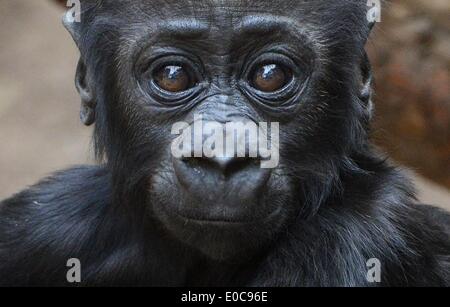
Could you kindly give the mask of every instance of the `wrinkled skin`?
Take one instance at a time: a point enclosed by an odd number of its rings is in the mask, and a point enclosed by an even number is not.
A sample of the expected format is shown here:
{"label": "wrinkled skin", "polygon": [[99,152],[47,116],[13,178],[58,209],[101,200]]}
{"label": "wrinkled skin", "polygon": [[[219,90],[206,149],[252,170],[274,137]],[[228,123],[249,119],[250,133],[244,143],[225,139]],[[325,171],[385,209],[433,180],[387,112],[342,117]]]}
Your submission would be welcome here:
{"label": "wrinkled skin", "polygon": [[[95,123],[95,145],[100,165],[80,167],[61,172],[1,203],[0,212],[0,285],[66,285],[66,263],[69,258],[79,258],[82,264],[82,285],[181,285],[297,286],[450,285],[449,215],[435,208],[416,204],[411,186],[401,173],[376,153],[368,141],[369,122],[372,115],[370,67],[364,49],[372,24],[368,23],[366,1],[272,1],[108,1],[86,0],[82,2],[82,23],[64,23],[80,49],[80,61],[77,71],[76,84],[82,100],[81,119],[87,125]],[[213,159],[177,160],[170,153],[171,125],[177,121],[192,122],[195,114],[202,114],[208,121],[226,121],[280,122],[280,165],[271,171],[255,168],[255,160],[229,160],[224,165]],[[259,92],[250,81],[252,72],[263,63],[282,63],[291,81],[278,92]],[[185,92],[164,93],[155,86],[153,73],[160,65],[181,65],[194,81]],[[377,257],[382,265],[382,283],[372,284],[366,280],[366,261]]]}

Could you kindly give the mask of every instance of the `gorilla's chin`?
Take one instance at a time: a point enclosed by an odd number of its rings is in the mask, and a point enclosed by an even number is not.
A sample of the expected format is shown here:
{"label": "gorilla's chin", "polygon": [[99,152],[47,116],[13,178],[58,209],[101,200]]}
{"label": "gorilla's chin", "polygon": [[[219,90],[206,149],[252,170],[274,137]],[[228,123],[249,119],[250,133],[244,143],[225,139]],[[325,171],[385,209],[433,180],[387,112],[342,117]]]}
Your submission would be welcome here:
{"label": "gorilla's chin", "polygon": [[265,219],[257,221],[237,221],[225,218],[221,219],[209,219],[189,218],[181,215],[175,212],[169,212],[165,210],[155,210],[158,218],[169,232],[177,239],[181,242],[199,251],[207,257],[217,261],[229,260],[238,257],[242,257],[256,251],[269,241],[272,236],[266,229],[275,230],[274,222],[280,222],[281,209],[274,212]]}

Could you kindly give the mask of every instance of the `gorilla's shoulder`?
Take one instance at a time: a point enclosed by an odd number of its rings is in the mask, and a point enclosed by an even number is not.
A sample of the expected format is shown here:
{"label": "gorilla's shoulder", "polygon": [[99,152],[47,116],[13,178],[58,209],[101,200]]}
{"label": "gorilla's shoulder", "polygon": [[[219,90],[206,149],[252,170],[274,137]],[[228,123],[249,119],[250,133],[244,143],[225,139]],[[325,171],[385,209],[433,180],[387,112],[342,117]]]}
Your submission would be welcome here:
{"label": "gorilla's shoulder", "polygon": [[2,225],[0,230],[3,234],[11,229],[15,229],[35,227],[54,227],[58,225],[62,225],[69,226],[86,219],[100,214],[107,207],[110,202],[111,189],[110,186],[110,176],[106,168],[99,166],[80,166],[58,172],[23,191],[0,203],[0,220]]}
{"label": "gorilla's shoulder", "polygon": [[78,166],[66,170],[57,172],[25,190],[3,201],[0,210],[4,210],[6,207],[25,206],[23,205],[38,207],[53,207],[57,205],[62,205],[73,206],[94,203],[105,202],[105,196],[110,195],[110,177],[107,169],[101,166]]}
{"label": "gorilla's shoulder", "polygon": [[[56,173],[25,190],[0,203],[0,285],[6,285],[47,284],[51,280],[64,281],[66,263],[68,259],[81,254],[81,250],[85,249],[87,244],[92,241],[110,203],[110,176],[105,168],[92,166],[81,166]],[[40,266],[47,268],[59,268],[36,276],[31,273],[36,271],[36,265],[39,261]]]}

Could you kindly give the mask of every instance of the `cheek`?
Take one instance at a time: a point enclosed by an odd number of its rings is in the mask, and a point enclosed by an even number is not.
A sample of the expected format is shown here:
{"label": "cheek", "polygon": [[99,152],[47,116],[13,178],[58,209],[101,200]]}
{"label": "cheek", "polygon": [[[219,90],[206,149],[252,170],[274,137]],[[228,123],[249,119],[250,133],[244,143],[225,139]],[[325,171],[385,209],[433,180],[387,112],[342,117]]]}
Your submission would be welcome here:
{"label": "cheek", "polygon": [[171,127],[166,119],[162,120],[155,117],[151,110],[128,102],[129,106],[125,106],[126,109],[121,118],[121,123],[118,127],[118,133],[124,144],[121,149],[127,156],[131,156],[136,160],[132,163],[139,163],[141,160],[147,163],[150,158],[153,165],[162,163],[167,159],[168,151],[172,142]]}
{"label": "cheek", "polygon": [[170,206],[174,208],[178,208],[182,201],[180,193],[178,187],[178,183],[172,166],[169,159],[164,159],[157,168],[154,169],[153,175],[149,180],[148,186],[149,190],[151,204],[155,207],[153,210],[158,210],[158,206]]}

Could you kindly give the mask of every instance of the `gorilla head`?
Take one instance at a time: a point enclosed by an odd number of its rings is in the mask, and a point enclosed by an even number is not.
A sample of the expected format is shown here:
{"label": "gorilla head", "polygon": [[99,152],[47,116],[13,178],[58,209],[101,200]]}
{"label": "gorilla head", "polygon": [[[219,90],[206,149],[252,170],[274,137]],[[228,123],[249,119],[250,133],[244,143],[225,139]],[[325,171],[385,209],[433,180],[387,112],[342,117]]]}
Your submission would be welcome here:
{"label": "gorilla head", "polygon": [[[354,166],[349,157],[357,155],[367,146],[367,125],[370,115],[370,70],[364,48],[371,26],[366,17],[366,0],[315,1],[264,0],[258,1],[121,0],[81,1],[81,23],[66,17],[65,24],[77,43],[81,54],[76,81],[82,101],[81,117],[85,124],[95,124],[95,142],[97,154],[111,171],[114,185],[114,200],[119,212],[126,216],[133,212],[134,223],[157,221],[161,228],[180,241],[214,259],[226,259],[254,251],[264,246],[292,222],[312,217],[325,201],[340,194],[339,177]],[[173,155],[174,125],[184,122],[183,130],[210,122],[222,124],[233,123],[279,125],[278,145],[279,161],[274,168],[261,168],[262,154],[244,155],[207,156],[203,154],[179,157]],[[252,141],[250,133],[244,132],[246,153]],[[196,122],[200,115],[204,122]]]}

